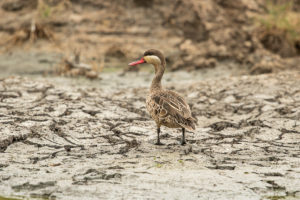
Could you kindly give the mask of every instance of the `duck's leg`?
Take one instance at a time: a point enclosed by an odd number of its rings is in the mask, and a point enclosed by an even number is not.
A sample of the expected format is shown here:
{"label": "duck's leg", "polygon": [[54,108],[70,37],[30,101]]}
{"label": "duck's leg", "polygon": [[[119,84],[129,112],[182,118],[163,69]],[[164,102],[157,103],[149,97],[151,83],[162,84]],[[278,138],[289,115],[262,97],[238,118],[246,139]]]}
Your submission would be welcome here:
{"label": "duck's leg", "polygon": [[164,144],[160,142],[160,127],[158,127],[157,130],[157,143],[156,141],[155,145],[162,145]]}
{"label": "duck's leg", "polygon": [[182,134],[181,145],[185,145],[186,144],[185,137],[185,128],[182,128]]}

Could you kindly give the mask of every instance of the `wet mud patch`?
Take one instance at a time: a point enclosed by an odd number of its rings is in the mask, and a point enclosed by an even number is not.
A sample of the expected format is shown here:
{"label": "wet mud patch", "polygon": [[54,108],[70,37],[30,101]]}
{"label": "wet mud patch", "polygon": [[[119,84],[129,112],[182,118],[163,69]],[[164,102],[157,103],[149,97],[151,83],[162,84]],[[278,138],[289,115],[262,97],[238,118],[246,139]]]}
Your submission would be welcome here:
{"label": "wet mud patch", "polygon": [[107,85],[105,79],[99,82],[101,86],[91,87],[85,84],[73,84],[64,79],[65,84],[57,83],[50,78],[46,80],[33,80],[17,77],[0,79],[0,145],[1,149],[0,166],[0,193],[5,196],[22,195],[33,197],[62,199],[69,198],[94,198],[100,196],[104,198],[172,198],[187,199],[204,198],[222,199],[226,198],[251,199],[260,199],[272,196],[276,191],[279,196],[296,198],[300,196],[300,170],[299,166],[300,152],[300,109],[300,73],[286,73],[267,75],[220,78],[197,82],[181,80],[181,73],[169,73],[172,78],[166,85],[182,93],[193,106],[193,113],[198,119],[197,132],[187,134],[187,145],[180,146],[181,130],[162,128],[162,142],[166,144],[162,146],[153,146],[156,136],[155,125],[147,113],[144,102],[148,83],[148,79],[135,79],[139,84],[132,84],[132,78],[129,74],[122,77],[111,76]]}

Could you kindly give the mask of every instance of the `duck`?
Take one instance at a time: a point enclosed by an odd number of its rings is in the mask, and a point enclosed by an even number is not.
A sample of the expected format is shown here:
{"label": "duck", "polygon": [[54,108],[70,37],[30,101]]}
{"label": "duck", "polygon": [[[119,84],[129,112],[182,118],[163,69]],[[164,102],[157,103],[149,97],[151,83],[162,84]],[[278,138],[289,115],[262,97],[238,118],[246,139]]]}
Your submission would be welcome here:
{"label": "duck", "polygon": [[180,95],[174,91],[168,90],[163,88],[161,82],[163,76],[166,68],[166,60],[163,54],[158,50],[154,49],[150,49],[145,51],[142,58],[136,61],[127,64],[131,66],[148,63],[153,65],[155,71],[155,75],[152,81],[149,92],[146,99],[146,107],[151,117],[156,123],[157,140],[155,145],[163,145],[160,140],[161,126],[164,126],[170,128],[181,128],[182,132],[181,145],[186,145],[185,132],[186,130],[194,132],[197,121],[197,119],[193,117],[190,107],[184,98]]}

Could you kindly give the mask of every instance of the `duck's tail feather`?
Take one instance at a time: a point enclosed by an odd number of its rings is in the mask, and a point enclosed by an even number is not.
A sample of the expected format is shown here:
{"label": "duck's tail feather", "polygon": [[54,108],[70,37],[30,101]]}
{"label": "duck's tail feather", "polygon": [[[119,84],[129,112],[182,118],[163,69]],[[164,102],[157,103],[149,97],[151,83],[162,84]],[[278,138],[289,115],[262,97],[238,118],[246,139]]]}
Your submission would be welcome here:
{"label": "duck's tail feather", "polygon": [[195,132],[196,126],[198,120],[192,117],[190,117],[186,119],[185,123],[181,123],[180,125],[184,128],[188,130],[188,131]]}

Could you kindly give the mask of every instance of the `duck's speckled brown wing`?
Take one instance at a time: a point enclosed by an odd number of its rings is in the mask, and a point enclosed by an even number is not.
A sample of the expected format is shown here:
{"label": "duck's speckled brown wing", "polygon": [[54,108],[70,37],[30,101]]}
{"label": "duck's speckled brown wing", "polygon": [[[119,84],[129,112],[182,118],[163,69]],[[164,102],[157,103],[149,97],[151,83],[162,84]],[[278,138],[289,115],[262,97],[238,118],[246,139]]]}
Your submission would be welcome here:
{"label": "duck's speckled brown wing", "polygon": [[151,115],[154,120],[160,125],[164,125],[171,128],[178,128],[180,127],[185,128],[191,131],[195,130],[195,125],[196,119],[192,117],[190,108],[183,98],[183,97],[172,91],[165,90],[156,92],[149,95],[147,99],[147,108]]}

